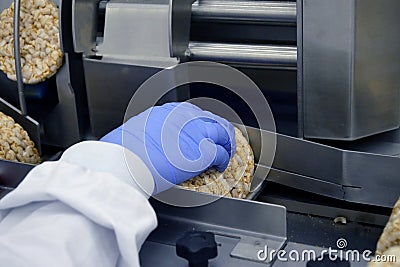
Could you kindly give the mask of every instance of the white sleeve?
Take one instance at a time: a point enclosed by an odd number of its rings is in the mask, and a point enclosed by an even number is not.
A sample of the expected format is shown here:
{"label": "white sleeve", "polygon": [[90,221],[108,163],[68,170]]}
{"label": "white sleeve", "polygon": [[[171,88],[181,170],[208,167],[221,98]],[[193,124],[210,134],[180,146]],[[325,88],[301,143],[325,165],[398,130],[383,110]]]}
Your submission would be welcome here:
{"label": "white sleeve", "polygon": [[[144,164],[137,156],[117,145],[94,141],[80,143],[69,148],[58,162],[46,162],[34,168],[19,186],[0,201],[0,261],[8,266],[44,266],[129,267],[139,266],[138,251],[148,235],[157,225],[156,216],[144,193],[133,181],[132,176],[143,181],[150,193],[153,185],[152,176]],[[128,170],[126,162],[135,167]]]}

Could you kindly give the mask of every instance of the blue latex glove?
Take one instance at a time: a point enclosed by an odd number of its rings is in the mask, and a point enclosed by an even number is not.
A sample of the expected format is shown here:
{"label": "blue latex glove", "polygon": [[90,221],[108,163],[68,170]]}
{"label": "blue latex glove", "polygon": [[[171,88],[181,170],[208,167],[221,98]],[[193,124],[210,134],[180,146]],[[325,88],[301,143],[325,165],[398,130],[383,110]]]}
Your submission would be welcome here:
{"label": "blue latex glove", "polygon": [[153,107],[130,119],[125,123],[102,138],[101,141],[122,145],[136,154],[142,159],[153,175],[155,184],[154,194],[159,193],[175,185],[185,181],[203,172],[212,166],[222,172],[227,166],[236,149],[234,126],[226,120],[216,115],[201,109],[187,102],[182,103],[169,103],[162,106]]}

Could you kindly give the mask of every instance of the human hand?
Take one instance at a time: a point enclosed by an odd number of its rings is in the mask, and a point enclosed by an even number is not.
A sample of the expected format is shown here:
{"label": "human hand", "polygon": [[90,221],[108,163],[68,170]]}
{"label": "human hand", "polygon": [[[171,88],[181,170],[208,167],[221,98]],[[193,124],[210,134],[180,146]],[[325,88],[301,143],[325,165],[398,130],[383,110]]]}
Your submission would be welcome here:
{"label": "human hand", "polygon": [[100,141],[118,144],[132,151],[142,159],[152,174],[155,182],[155,194],[163,191],[174,185],[186,181],[212,167],[221,172],[225,170],[236,149],[234,126],[224,119],[187,102],[181,103],[170,103],[150,108],[129,120],[124,124],[103,137]]}

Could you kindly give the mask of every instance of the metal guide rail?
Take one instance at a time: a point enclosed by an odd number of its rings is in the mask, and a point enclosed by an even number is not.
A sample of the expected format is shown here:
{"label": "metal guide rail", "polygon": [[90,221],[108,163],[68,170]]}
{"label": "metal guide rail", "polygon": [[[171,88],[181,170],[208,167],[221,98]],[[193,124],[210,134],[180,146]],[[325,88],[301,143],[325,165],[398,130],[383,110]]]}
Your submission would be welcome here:
{"label": "metal guide rail", "polygon": [[216,61],[226,63],[243,64],[263,66],[288,67],[296,68],[297,64],[297,49],[295,46],[263,45],[228,44],[192,42],[189,45],[189,58],[192,60]]}
{"label": "metal guide rail", "polygon": [[[191,17],[193,22],[223,22],[227,22],[247,24],[269,24],[274,25],[279,24],[292,25],[296,25],[297,21],[297,6],[296,2],[290,1],[240,1],[200,0],[193,3]],[[297,64],[297,50],[296,46],[280,45],[229,43],[205,42],[190,42],[188,52],[190,60],[205,60],[222,62],[227,63],[264,66],[273,67],[285,67],[296,68]]]}
{"label": "metal guide rail", "polygon": [[234,1],[230,0],[226,1],[216,0],[197,0],[192,6],[192,19],[195,21],[237,21],[250,23],[254,22],[261,23],[275,23],[296,24],[296,14],[297,16],[296,2],[282,1]]}

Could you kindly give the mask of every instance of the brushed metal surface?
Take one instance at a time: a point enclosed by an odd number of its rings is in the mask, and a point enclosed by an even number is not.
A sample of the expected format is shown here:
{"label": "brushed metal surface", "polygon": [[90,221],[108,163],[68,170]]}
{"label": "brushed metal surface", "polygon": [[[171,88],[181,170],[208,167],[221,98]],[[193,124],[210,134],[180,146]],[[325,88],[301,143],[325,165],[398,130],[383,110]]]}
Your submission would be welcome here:
{"label": "brushed metal surface", "polygon": [[[107,3],[106,9],[104,33],[103,41],[98,44],[96,55],[119,60],[129,61],[133,64],[149,66],[162,66],[168,67],[178,64],[178,59],[172,57],[172,54],[182,52],[182,44],[183,42],[172,26],[173,20],[175,27],[179,20],[171,14],[169,0],[159,1],[125,1],[113,0]],[[172,45],[172,37],[177,41],[176,45]],[[187,23],[190,21],[190,14]]]}
{"label": "brushed metal surface", "polygon": [[[140,262],[142,266],[188,267],[187,262],[176,255],[175,241],[185,232],[192,230],[203,230],[215,233],[218,245],[218,257],[210,261],[210,266],[216,267],[229,266],[236,267],[247,266],[251,267],[262,266],[284,267],[288,266],[305,267],[308,259],[291,260],[257,261],[232,257],[232,250],[248,235],[258,234],[265,235],[267,241],[271,241],[271,234],[276,235],[276,227],[270,225],[280,222],[286,226],[287,241],[283,249],[287,258],[290,251],[295,251],[307,258],[303,251],[314,251],[317,257],[321,255],[323,250],[328,248],[337,249],[336,245],[338,238],[345,238],[348,242],[347,250],[357,250],[361,253],[365,250],[374,250],[381,228],[352,223],[344,226],[333,224],[331,219],[311,216],[304,214],[286,212],[284,220],[280,219],[281,211],[275,214],[274,206],[267,205],[260,205],[260,203],[221,199],[220,201],[198,208],[181,208],[162,205],[155,201],[151,202],[157,213],[159,225],[145,242],[140,251]],[[251,244],[244,252],[255,255],[262,247],[260,240]],[[366,262],[360,255],[360,260],[351,261],[351,266],[366,266]],[[268,250],[276,249],[272,246],[268,246]],[[297,255],[292,253],[293,259]],[[254,227],[258,223],[260,227]]]}
{"label": "brushed metal surface", "polygon": [[192,6],[192,15],[194,21],[211,21],[254,22],[261,23],[259,22],[285,23],[296,24],[296,2],[282,1],[238,1],[230,0],[226,1],[216,0],[197,0]]}
{"label": "brushed metal surface", "polygon": [[170,5],[169,12],[169,23],[170,39],[169,37],[170,45],[170,56],[177,57],[184,57],[189,44],[192,9],[192,3],[196,0],[173,0]]}
{"label": "brushed metal surface", "polygon": [[[346,150],[279,134],[277,136],[276,152],[272,168],[268,163],[258,160],[259,151],[267,148],[262,148],[258,138],[253,138],[259,134],[268,140],[271,134],[269,132],[250,127],[246,127],[254,152],[256,161],[259,169],[271,169],[266,179],[273,182],[321,195],[356,203],[385,207],[392,207],[400,195],[400,181],[398,177],[400,170],[400,162],[399,151],[384,150],[392,154],[380,154],[366,151]],[[370,148],[375,150],[378,146],[382,147],[382,140],[376,140],[370,143]]]}
{"label": "brushed metal surface", "polygon": [[263,66],[291,67],[295,68],[297,64],[297,48],[294,46],[272,45],[257,45],[235,44],[229,44],[197,42],[191,42],[189,45],[189,52],[190,50],[189,58],[192,60],[200,60],[213,61],[227,63],[234,63],[254,65],[258,67]]}
{"label": "brushed metal surface", "polygon": [[83,53],[88,56],[94,54],[96,45],[97,24],[97,20],[98,4],[99,0],[73,0],[71,4],[72,4],[72,36],[74,49],[76,53]]}
{"label": "brushed metal surface", "polygon": [[[145,249],[140,250],[141,266],[160,266],[159,258],[150,255],[158,252],[160,247],[169,248],[169,252],[165,251],[162,266],[187,266],[187,262],[175,255],[175,241],[186,232],[191,230],[210,231],[215,233],[217,242],[219,243],[219,257],[211,261],[211,266],[244,266],[265,266],[265,262],[257,262],[257,251],[267,246],[271,249],[280,250],[286,242],[286,210],[283,206],[249,201],[225,198],[220,198],[219,200],[203,206],[198,207],[186,208],[170,206],[152,199],[151,203],[157,214],[159,226],[148,238],[146,242]],[[194,197],[205,197],[205,195],[200,193],[192,192]],[[146,245],[156,249],[146,249]],[[254,218],[250,220],[247,218]]]}
{"label": "brushed metal surface", "polygon": [[353,140],[394,129],[399,127],[400,91],[400,61],[392,59],[400,57],[400,32],[393,26],[399,23],[400,2],[395,0],[374,1],[370,0],[339,0],[335,1],[325,0],[304,0],[302,8],[302,70],[302,80],[304,119],[304,136],[310,138]]}
{"label": "brushed metal surface", "polygon": [[106,15],[104,33],[104,39],[103,43],[98,45],[98,54],[105,56],[120,56],[127,57],[131,56],[140,57],[161,57],[170,56],[169,35],[169,6],[167,1],[163,4],[149,2],[149,4],[141,3],[129,3],[121,1],[117,1],[113,0],[108,3],[106,9]]}
{"label": "brushed metal surface", "polygon": [[[90,120],[91,122],[92,134],[97,137],[101,137],[109,131],[117,127],[122,123],[127,106],[133,94],[144,81],[161,69],[112,63],[86,58],[84,61],[85,77],[87,90]],[[118,77],[118,86],[116,83],[115,77]]]}

